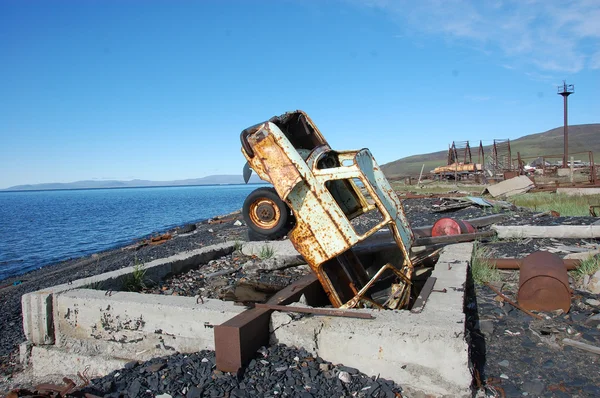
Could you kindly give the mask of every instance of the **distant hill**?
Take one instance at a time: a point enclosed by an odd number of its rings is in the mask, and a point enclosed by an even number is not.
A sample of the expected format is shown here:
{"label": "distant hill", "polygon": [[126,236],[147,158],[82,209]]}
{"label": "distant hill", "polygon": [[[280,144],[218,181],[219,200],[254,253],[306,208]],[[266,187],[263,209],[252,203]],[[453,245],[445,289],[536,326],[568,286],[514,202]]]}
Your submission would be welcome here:
{"label": "distant hill", "polygon": [[[0,191],[19,191],[42,190],[79,189],[121,188],[134,187],[180,186],[209,185],[217,185],[244,184],[242,175],[212,175],[206,177],[191,179],[168,181],[131,180],[129,181],[105,180],[99,181],[91,180],[66,183],[50,183],[23,185],[14,186],[4,189],[0,189]],[[257,183],[264,182],[253,174],[248,183]]]}
{"label": "distant hill", "polygon": [[[515,160],[519,151],[524,158],[542,155],[559,155],[563,153],[563,126],[545,132],[529,135],[510,141],[512,156]],[[447,164],[447,150],[436,152],[406,157],[380,166],[388,178],[395,178],[407,176],[418,176],[424,163],[424,173],[428,173],[436,167]],[[569,125],[569,153],[593,151],[595,155],[595,162],[600,164],[600,124]],[[473,161],[477,162],[478,141],[470,142]],[[587,161],[587,155],[574,155],[576,160]],[[484,147],[486,157],[491,152],[492,144]],[[448,141],[447,145],[452,144]]]}

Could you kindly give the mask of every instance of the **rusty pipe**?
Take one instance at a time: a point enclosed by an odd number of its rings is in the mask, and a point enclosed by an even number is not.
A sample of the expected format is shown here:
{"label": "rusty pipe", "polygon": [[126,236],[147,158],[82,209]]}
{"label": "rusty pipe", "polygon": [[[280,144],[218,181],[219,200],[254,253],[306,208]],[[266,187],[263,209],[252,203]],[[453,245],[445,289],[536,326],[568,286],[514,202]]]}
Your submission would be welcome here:
{"label": "rusty pipe", "polygon": [[[511,270],[520,270],[523,260],[524,259],[512,258],[481,258],[477,260],[488,262],[493,265],[498,269]],[[579,266],[582,260],[573,259],[562,259],[563,262],[567,271],[576,270]]]}

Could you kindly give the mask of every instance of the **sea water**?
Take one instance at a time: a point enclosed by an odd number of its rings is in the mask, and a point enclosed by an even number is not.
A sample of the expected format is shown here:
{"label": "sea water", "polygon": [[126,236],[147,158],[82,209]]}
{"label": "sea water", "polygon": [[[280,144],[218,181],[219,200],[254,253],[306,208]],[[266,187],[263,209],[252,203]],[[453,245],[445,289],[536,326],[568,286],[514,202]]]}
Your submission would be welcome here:
{"label": "sea water", "polygon": [[258,185],[220,185],[215,186],[158,187],[144,188],[98,189],[43,191],[0,192],[0,280],[57,262],[128,244],[140,237],[188,223],[207,219],[241,209],[245,198]]}

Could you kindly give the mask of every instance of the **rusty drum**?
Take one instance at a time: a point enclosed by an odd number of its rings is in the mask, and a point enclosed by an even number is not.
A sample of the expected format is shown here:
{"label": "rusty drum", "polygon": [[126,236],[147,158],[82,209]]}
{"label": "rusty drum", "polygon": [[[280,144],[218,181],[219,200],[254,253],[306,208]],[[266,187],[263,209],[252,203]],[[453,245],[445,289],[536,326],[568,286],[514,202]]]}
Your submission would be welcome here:
{"label": "rusty drum", "polygon": [[440,236],[453,235],[457,235],[476,232],[476,230],[471,224],[466,221],[462,220],[457,220],[450,218],[442,218],[435,222],[432,228],[432,237]]}
{"label": "rusty drum", "polygon": [[531,254],[524,258],[520,269],[520,273],[518,297],[518,303],[524,308],[529,310],[546,311],[551,311],[561,309],[565,312],[569,312],[571,301],[571,294],[568,281],[568,276],[566,268],[561,258],[549,252],[539,251]]}

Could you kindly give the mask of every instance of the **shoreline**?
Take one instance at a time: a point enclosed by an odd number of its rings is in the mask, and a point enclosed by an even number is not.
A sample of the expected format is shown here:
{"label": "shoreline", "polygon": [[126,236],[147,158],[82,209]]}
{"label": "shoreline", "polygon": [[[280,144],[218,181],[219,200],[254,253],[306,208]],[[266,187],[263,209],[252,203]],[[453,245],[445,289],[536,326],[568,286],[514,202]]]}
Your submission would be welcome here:
{"label": "shoreline", "polygon": [[[232,216],[239,213],[241,217],[241,209],[224,215],[217,215],[211,218],[205,218],[189,221],[182,224],[177,224],[169,226],[156,230],[144,235],[128,239],[117,240],[100,250],[91,249],[83,253],[79,256],[66,258],[59,260],[51,260],[47,263],[43,263],[35,268],[15,275],[11,275],[4,277],[0,277],[0,285],[4,287],[7,283],[11,284],[26,276],[31,273],[37,272],[50,267],[54,267],[74,261],[82,260],[89,256],[100,255],[104,253],[124,248],[150,238],[156,235],[162,235],[168,233],[174,235],[178,233],[177,231],[190,225],[195,225],[197,227],[202,224],[210,222],[210,220]],[[2,263],[0,267],[6,265]],[[0,291],[3,289],[0,287]]]}

